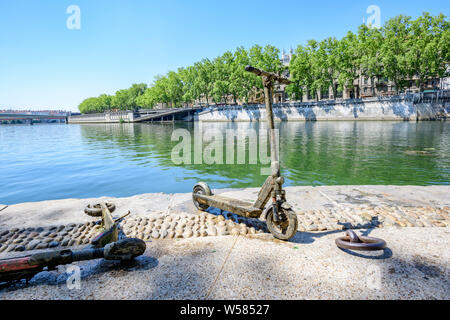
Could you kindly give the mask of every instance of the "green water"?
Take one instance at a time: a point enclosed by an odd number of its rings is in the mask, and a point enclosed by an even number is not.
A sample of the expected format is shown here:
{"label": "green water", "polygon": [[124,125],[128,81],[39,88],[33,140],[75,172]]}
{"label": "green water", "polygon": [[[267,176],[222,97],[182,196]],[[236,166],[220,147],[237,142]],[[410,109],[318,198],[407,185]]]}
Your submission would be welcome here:
{"label": "green water", "polygon": [[[214,130],[225,135],[226,129],[235,132],[264,129],[264,124],[252,123],[176,123],[167,124],[33,125],[0,125],[0,203],[6,204],[53,199],[98,197],[107,196],[122,197],[145,193],[164,192],[168,193],[189,192],[197,181],[205,181],[213,188],[229,188],[260,187],[266,178],[260,171],[268,165],[247,163],[241,164],[174,164],[170,154],[179,141],[171,141],[173,130],[182,128],[191,134],[201,126],[203,131]],[[450,180],[450,122],[423,122],[417,123],[372,121],[374,122],[286,122],[277,125],[280,133],[280,153],[282,172],[286,179],[286,185],[359,185],[382,184],[405,185],[448,185]]]}

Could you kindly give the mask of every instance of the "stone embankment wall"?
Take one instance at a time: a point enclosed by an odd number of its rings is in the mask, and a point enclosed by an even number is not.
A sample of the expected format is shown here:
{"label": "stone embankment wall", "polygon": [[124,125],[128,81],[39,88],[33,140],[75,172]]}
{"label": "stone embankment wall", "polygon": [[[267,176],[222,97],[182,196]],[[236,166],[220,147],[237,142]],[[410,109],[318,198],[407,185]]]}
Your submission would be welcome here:
{"label": "stone embankment wall", "polygon": [[[373,99],[356,100],[302,103],[275,105],[273,109],[276,121],[312,121],[355,120],[379,120],[402,121],[412,121],[445,119],[450,118],[450,103],[446,102],[434,103],[436,102],[421,103],[417,103],[403,99],[378,99]],[[195,116],[195,120],[208,122],[211,121],[265,121],[266,118],[265,105],[256,105],[258,106],[236,107],[220,107],[206,109]]]}
{"label": "stone embankment wall", "polygon": [[118,123],[122,121],[127,122],[134,122],[134,113],[131,111],[123,111],[121,112],[99,113],[91,114],[87,114],[76,116],[72,116],[68,117],[68,123]]}

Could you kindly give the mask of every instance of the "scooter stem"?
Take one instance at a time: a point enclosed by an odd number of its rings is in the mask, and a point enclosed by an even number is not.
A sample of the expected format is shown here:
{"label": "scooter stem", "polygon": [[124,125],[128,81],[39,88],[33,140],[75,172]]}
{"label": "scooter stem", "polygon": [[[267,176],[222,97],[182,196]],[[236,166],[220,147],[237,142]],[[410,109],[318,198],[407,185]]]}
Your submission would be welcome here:
{"label": "scooter stem", "polygon": [[263,82],[265,99],[267,124],[270,131],[271,160],[272,176],[277,179],[280,175],[280,168],[277,151],[275,125],[274,127],[273,110],[272,106],[273,92],[273,80],[267,76],[263,76],[262,80]]}
{"label": "scooter stem", "polygon": [[290,80],[275,73],[268,72],[248,65],[245,70],[261,77],[264,89],[267,124],[270,131],[271,159],[272,179],[273,177],[272,184],[273,188],[272,193],[272,200],[275,205],[278,196],[282,196],[282,188],[283,180],[280,175],[280,165],[278,157],[278,152],[276,134],[275,130],[272,105],[273,101],[273,87],[275,80],[276,82],[288,85],[292,82]]}
{"label": "scooter stem", "polygon": [[250,66],[246,66],[245,70],[254,74],[262,78],[264,90],[266,110],[267,125],[268,125],[270,132],[271,154],[271,161],[272,175],[274,179],[279,178],[280,176],[280,166],[277,151],[278,150],[277,145],[273,115],[272,105],[273,101],[273,86],[275,81],[283,84],[288,85],[292,82],[290,80],[275,73],[269,72]]}

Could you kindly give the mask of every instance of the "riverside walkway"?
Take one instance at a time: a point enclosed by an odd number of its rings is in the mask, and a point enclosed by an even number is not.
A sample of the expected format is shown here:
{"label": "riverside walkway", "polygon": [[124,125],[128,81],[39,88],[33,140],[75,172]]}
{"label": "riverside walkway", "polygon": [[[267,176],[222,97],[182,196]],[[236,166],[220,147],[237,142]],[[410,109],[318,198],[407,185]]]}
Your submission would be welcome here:
{"label": "riverside walkway", "polygon": [[42,114],[14,113],[4,113],[0,112],[0,122],[3,121],[27,120],[31,121],[34,120],[67,120],[68,116],[66,115],[59,115],[47,114],[49,115]]}
{"label": "riverside walkway", "polygon": [[181,119],[189,116],[197,111],[202,110],[202,107],[195,107],[191,108],[179,108],[147,110],[139,110],[139,117],[135,118],[133,122],[149,122],[158,121],[162,122],[169,121],[173,121],[176,119]]}
{"label": "riverside walkway", "polygon": [[122,111],[90,114],[86,114],[75,116],[68,117],[68,123],[114,123],[127,122],[131,123],[150,122],[172,122],[176,120],[192,119],[193,114],[203,109],[203,107],[188,107],[186,108],[151,109],[141,109],[138,111]]}
{"label": "riverside walkway", "polygon": [[[101,259],[77,263],[82,268],[81,289],[72,291],[65,285],[69,276],[64,269],[40,273],[27,284],[23,282],[0,290],[0,299],[446,299],[450,299],[448,273],[450,269],[448,248],[450,240],[450,211],[449,186],[326,186],[320,187],[286,187],[287,197],[299,217],[299,231],[289,243],[276,240],[266,230],[264,221],[242,218],[235,215],[210,209],[202,213],[197,212],[192,203],[192,194],[146,194],[125,198],[71,199],[18,204],[4,208],[0,213],[0,258],[23,255],[51,247],[75,247],[88,244],[95,235],[92,218],[82,212],[87,204],[102,201],[114,202],[117,208],[113,215],[118,216],[130,210],[131,214],[121,225],[127,236],[145,239],[147,246],[146,253],[129,266]],[[346,252],[337,248],[334,242],[348,228],[358,229],[357,233],[383,238],[389,246],[384,251],[369,253]],[[213,190],[217,193],[246,200],[255,199],[258,189]]]}

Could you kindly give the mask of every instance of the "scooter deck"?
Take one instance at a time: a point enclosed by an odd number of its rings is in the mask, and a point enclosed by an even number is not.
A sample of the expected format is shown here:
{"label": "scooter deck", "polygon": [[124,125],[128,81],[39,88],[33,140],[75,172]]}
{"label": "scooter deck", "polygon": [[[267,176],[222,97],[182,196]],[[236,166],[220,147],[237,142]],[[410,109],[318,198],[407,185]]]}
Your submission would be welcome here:
{"label": "scooter deck", "polygon": [[243,201],[218,195],[214,195],[208,196],[200,194],[194,194],[193,196],[196,201],[202,204],[208,205],[212,207],[227,211],[246,217],[253,218],[257,218],[262,214],[262,210],[253,206],[253,203]]}

